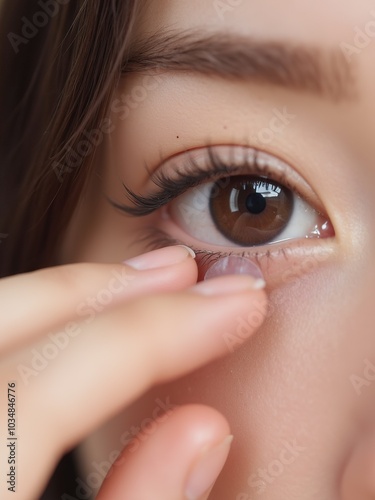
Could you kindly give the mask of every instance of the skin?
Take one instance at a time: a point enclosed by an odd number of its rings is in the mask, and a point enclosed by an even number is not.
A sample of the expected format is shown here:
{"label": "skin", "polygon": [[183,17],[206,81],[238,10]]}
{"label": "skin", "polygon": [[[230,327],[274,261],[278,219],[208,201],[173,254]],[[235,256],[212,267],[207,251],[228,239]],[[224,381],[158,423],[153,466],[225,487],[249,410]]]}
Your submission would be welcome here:
{"label": "skin", "polygon": [[[117,122],[108,150],[110,159],[102,171],[106,189],[116,200],[124,200],[119,178],[137,192],[144,192],[148,177],[143,161],[154,169],[160,168],[160,157],[168,158],[182,151],[211,144],[248,144],[280,157],[298,171],[318,195],[335,229],[335,238],[313,242],[313,247],[329,249],[326,257],[305,271],[306,254],[292,250],[287,259],[277,254],[270,262],[260,259],[274,311],[254,338],[235,354],[180,380],[154,390],[85,445],[88,472],[93,458],[102,459],[117,447],[122,432],[151,414],[156,397],[167,396],[176,404],[203,403],[218,409],[228,420],[235,437],[229,459],[212,494],[212,498],[243,500],[260,496],[268,500],[284,498],[293,499],[371,498],[375,493],[373,482],[366,490],[375,462],[375,453],[367,453],[366,467],[347,466],[375,428],[374,402],[375,383],[354,389],[352,375],[364,376],[365,360],[375,361],[372,296],[375,285],[373,260],[374,240],[374,199],[372,195],[374,146],[371,132],[375,108],[373,96],[375,42],[370,43],[350,60],[356,79],[356,97],[336,104],[316,96],[276,87],[191,74],[166,73],[161,86],[150,92],[126,120]],[[203,27],[263,39],[287,40],[324,49],[339,49],[342,42],[353,45],[356,25],[363,29],[373,18],[371,1],[341,2],[245,1],[219,18],[211,1],[173,2],[165,0],[151,3],[146,11],[139,35],[165,26],[180,30]],[[139,227],[146,227],[150,220],[124,218],[96,198],[92,188],[90,213],[85,206],[76,214],[77,229],[81,231],[90,214],[96,225],[86,226],[86,237],[78,244],[68,243],[71,259],[107,260],[142,251],[142,246],[134,243]],[[285,107],[297,117],[266,146],[259,141],[258,132],[269,125],[273,109]],[[283,451],[286,442],[297,442],[301,449],[293,462],[278,469],[274,462]],[[142,82],[143,75],[128,77],[120,91],[126,94]],[[187,244],[197,243],[174,226],[167,226],[167,231]],[[285,283],[281,276],[291,266],[296,266],[293,283]],[[276,476],[261,479],[259,470],[275,466]],[[159,215],[151,220],[162,226]],[[213,248],[201,242],[200,248]]]}
{"label": "skin", "polygon": [[[373,167],[374,145],[372,134],[375,103],[373,95],[375,43],[372,37],[369,44],[350,58],[356,81],[356,97],[336,104],[316,96],[276,87],[191,74],[166,73],[162,84],[134,109],[126,120],[117,122],[108,149],[110,158],[101,171],[106,191],[118,200],[124,200],[119,178],[137,192],[144,192],[148,175],[144,168],[144,160],[153,170],[160,167],[160,157],[168,158],[182,151],[211,144],[244,144],[259,148],[280,157],[299,172],[317,194],[334,227],[336,236],[328,240],[313,240],[312,248],[327,249],[326,258],[313,260],[312,266],[306,266],[306,247],[298,254],[296,242],[291,242],[288,258],[275,254],[272,260],[258,259],[266,279],[273,312],[253,338],[236,353],[175,382],[154,389],[85,444],[86,474],[91,470],[92,459],[101,460],[118,447],[120,433],[151,415],[156,397],[169,397],[175,404],[202,403],[217,409],[228,419],[234,440],[229,458],[210,498],[245,500],[261,497],[268,500],[291,499],[368,499],[374,496],[375,447],[367,445],[375,431],[375,384],[366,368],[366,360],[375,363],[372,298],[375,285],[373,258],[375,201],[372,193],[375,171]],[[312,2],[245,1],[219,18],[211,1],[175,2],[166,0],[151,3],[145,13],[139,34],[152,32],[161,27],[172,27],[177,30],[202,27],[264,39],[288,40],[325,49],[339,49],[342,42],[353,45],[356,25],[363,29],[373,18],[371,1],[322,1]],[[97,186],[92,188],[87,203],[78,212],[67,243],[66,256],[73,260],[109,260],[142,251],[142,244],[134,244],[138,230],[153,222],[188,244],[197,243],[173,225],[164,226],[159,214],[146,220],[125,218],[97,199]],[[285,107],[297,117],[266,146],[259,141],[258,132],[269,125],[273,109]],[[299,450],[288,464],[274,462],[285,455],[286,443],[295,443]],[[143,81],[141,75],[128,78],[119,92],[128,93]],[[290,266],[295,271],[289,283],[281,276]],[[74,235],[85,227],[86,234],[78,243]],[[355,376],[363,378],[356,387]],[[201,242],[200,248],[213,248]]]}
{"label": "skin", "polygon": [[[222,344],[220,353],[210,346],[197,364],[195,357],[205,343],[191,346],[191,359],[182,352],[176,364],[187,358],[185,371],[175,366],[165,378],[157,371],[142,385],[142,371],[133,373],[131,380],[139,389],[134,394],[121,367],[129,362],[125,345],[115,370],[96,372],[96,384],[91,391],[93,401],[100,387],[117,387],[109,396],[104,388],[90,408],[98,412],[98,416],[84,415],[81,431],[46,449],[55,458],[61,450],[87,437],[79,451],[83,466],[83,481],[93,470],[93,463],[107,461],[112,451],[122,449],[121,436],[153,415],[157,397],[179,406],[172,416],[152,432],[135,453],[129,452],[102,489],[102,498],[147,498],[184,498],[181,484],[200,444],[186,436],[203,432],[210,444],[218,443],[230,432],[235,436],[227,462],[209,497],[216,500],[280,499],[365,500],[375,497],[374,469],[375,465],[375,373],[367,367],[375,365],[373,325],[375,202],[372,191],[375,174],[372,162],[375,146],[371,135],[375,106],[373,96],[375,41],[372,37],[368,45],[350,58],[356,80],[356,95],[351,100],[333,103],[318,96],[274,86],[182,73],[166,73],[160,86],[150,92],[124,121],[113,115],[115,127],[103,151],[106,156],[75,213],[60,253],[61,265],[76,262],[117,263],[146,251],[146,245],[139,236],[151,225],[165,230],[170,236],[201,249],[217,249],[209,244],[196,241],[158,213],[143,219],[124,217],[99,195],[103,190],[117,200],[124,200],[122,180],[136,192],[144,192],[149,186],[145,162],[154,170],[160,168],[161,161],[186,150],[213,144],[239,144],[257,147],[279,157],[296,169],[318,196],[334,228],[335,238],[288,242],[286,255],[274,248],[271,260],[250,250],[249,257],[258,262],[266,280],[270,306],[266,321],[248,342],[233,354]],[[212,1],[174,2],[169,0],[148,3],[137,36],[168,26],[178,30],[201,27],[265,39],[287,40],[324,49],[339,49],[342,41],[354,45],[355,26],[363,28],[374,19],[370,0],[297,2],[289,0],[244,1],[220,17]],[[175,322],[169,328],[169,342],[176,338],[183,340],[187,303],[185,292],[163,295],[158,279],[153,299],[137,299],[138,316],[131,314],[133,302],[121,306],[121,316],[112,317],[112,329],[128,323],[138,332],[157,330],[156,322],[143,324],[157,296],[161,299],[158,319],[172,317]],[[224,321],[218,314],[227,314],[228,328],[235,332],[239,316],[246,317],[264,292],[249,292],[233,298],[233,310],[221,313],[219,305],[210,313],[203,303],[196,318],[210,318],[217,323],[201,330],[208,335]],[[286,107],[295,117],[268,145],[261,142],[258,132],[271,123],[273,109]],[[194,266],[184,271],[182,282],[178,272],[170,274],[167,290],[182,289],[194,284],[198,271]],[[117,92],[126,94],[142,82],[143,75],[131,75]],[[163,352],[162,362],[175,357],[179,342]],[[220,354],[226,357],[185,375]],[[148,392],[123,412],[119,410],[149,388]],[[60,382],[68,372],[68,358],[61,368]],[[141,294],[154,293],[150,279]],[[58,382],[42,372],[49,388]],[[82,362],[88,346],[95,345],[91,338],[81,350]],[[49,474],[44,464],[38,485]],[[147,493],[140,489],[145,482],[154,486]],[[96,332],[101,331],[100,320],[95,320]],[[181,309],[174,309],[173,296]],[[110,324],[101,327],[107,332]]]}

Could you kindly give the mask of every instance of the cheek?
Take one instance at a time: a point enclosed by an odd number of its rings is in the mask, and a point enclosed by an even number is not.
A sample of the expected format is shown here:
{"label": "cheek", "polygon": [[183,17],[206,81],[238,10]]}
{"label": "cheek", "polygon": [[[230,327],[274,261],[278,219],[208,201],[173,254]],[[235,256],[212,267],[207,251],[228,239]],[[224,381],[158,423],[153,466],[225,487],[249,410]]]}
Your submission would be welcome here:
{"label": "cheek", "polygon": [[[228,419],[235,438],[230,458],[212,496],[218,500],[234,498],[242,492],[251,498],[263,488],[267,488],[267,500],[280,499],[280,491],[288,491],[288,499],[302,499],[307,491],[319,492],[319,498],[335,498],[338,478],[356,432],[356,424],[366,413],[368,398],[361,398],[353,386],[351,375],[363,373],[365,358],[375,354],[375,346],[371,338],[371,322],[364,320],[364,314],[370,315],[370,304],[364,305],[359,292],[360,280],[349,279],[338,268],[332,267],[301,278],[301,287],[286,286],[271,293],[271,305],[267,322],[243,348],[224,359],[173,383],[155,388],[130,410],[130,422],[140,422],[151,413],[156,398],[169,399],[173,404],[202,403],[218,408]],[[372,387],[365,386],[361,388],[375,403],[375,381]],[[244,327],[245,321],[238,319],[238,332]],[[357,323],[358,314],[363,318]]]}

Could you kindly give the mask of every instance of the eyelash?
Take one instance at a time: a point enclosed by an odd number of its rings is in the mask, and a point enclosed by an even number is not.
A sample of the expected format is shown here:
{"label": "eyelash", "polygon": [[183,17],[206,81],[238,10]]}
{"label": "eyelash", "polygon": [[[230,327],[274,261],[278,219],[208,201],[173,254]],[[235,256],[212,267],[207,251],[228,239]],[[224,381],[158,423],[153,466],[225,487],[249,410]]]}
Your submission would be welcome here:
{"label": "eyelash", "polygon": [[274,180],[282,184],[289,189],[294,191],[301,196],[297,185],[286,178],[285,172],[277,172],[273,171],[268,163],[259,159],[259,151],[254,150],[254,155],[250,158],[244,154],[242,166],[230,167],[222,162],[211,146],[208,146],[208,164],[207,168],[201,166],[192,156],[188,156],[188,164],[182,172],[179,168],[174,169],[174,178],[165,173],[162,170],[151,177],[151,181],[159,188],[157,192],[144,196],[137,194],[124,184],[123,186],[131,205],[120,204],[109,198],[109,202],[116,208],[130,216],[139,217],[147,216],[160,209],[190,189],[196,187],[205,182],[214,182],[221,178],[238,175],[247,175],[260,176]]}

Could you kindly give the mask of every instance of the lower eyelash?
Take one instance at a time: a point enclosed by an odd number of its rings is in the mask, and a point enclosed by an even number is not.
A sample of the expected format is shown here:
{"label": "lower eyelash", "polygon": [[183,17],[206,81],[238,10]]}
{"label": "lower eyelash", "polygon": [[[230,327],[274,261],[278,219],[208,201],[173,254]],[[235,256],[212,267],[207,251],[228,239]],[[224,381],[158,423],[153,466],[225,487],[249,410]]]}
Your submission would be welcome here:
{"label": "lower eyelash", "polygon": [[268,290],[273,290],[281,286],[291,286],[297,282],[300,283],[304,275],[311,275],[331,261],[332,256],[336,254],[337,247],[333,242],[332,238],[318,240],[314,239],[309,240],[303,239],[276,245],[272,248],[264,247],[255,247],[238,251],[207,250],[196,247],[187,241],[177,239],[172,237],[164,230],[154,226],[146,226],[138,231],[137,243],[142,242],[148,250],[154,250],[168,246],[177,245],[188,245],[196,254],[196,260],[198,271],[198,281],[202,281],[209,267],[222,258],[233,255],[245,257],[257,264],[266,278]]}
{"label": "lower eyelash", "polygon": [[[200,265],[208,266],[214,263],[221,258],[236,255],[254,260],[255,260],[259,266],[264,260],[268,261],[281,256],[288,260],[288,248],[279,248],[274,251],[267,250],[262,252],[258,251],[245,251],[239,252],[231,251],[227,252],[221,251],[214,251],[197,248],[193,245],[189,245],[196,254]],[[154,250],[168,246],[179,245],[185,245],[186,243],[171,237],[166,233],[163,230],[152,227],[142,228],[142,234],[138,240],[146,245],[146,250]]]}

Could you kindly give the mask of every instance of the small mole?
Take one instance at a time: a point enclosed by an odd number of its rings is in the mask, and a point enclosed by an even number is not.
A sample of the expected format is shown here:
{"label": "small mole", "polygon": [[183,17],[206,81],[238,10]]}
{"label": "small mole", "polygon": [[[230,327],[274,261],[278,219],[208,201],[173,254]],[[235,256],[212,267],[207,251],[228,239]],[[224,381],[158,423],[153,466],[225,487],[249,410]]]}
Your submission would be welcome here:
{"label": "small mole", "polygon": [[228,126],[227,128],[227,125],[225,125],[223,126],[224,130],[227,130]]}
{"label": "small mole", "polygon": [[177,136],[177,139],[179,139],[179,136]]}

